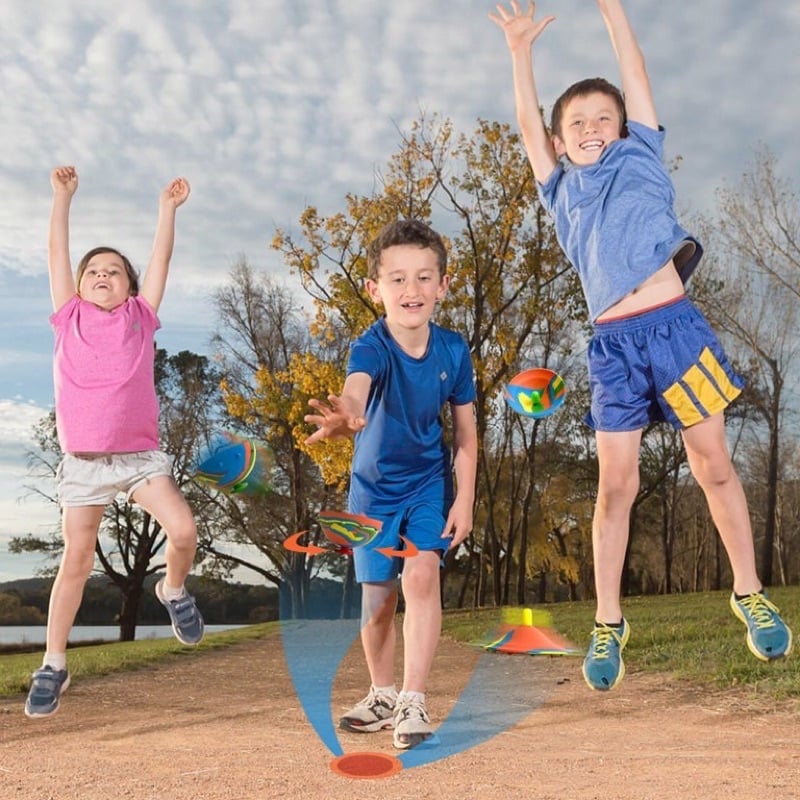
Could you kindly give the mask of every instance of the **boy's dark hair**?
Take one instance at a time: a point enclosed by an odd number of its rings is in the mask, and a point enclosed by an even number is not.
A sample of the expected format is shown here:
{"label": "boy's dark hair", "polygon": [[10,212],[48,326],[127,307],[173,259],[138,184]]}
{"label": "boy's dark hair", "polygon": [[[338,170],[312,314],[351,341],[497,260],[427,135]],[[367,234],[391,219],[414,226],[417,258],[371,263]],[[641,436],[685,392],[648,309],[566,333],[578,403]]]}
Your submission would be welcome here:
{"label": "boy's dark hair", "polygon": [[593,93],[600,93],[608,96],[616,103],[621,119],[621,128],[620,135],[623,137],[627,136],[627,118],[624,99],[620,90],[614,85],[605,79],[597,77],[584,79],[573,84],[564,91],[556,101],[552,110],[550,128],[551,135],[562,136],[561,128],[564,110],[567,104],[576,97],[584,97]]}
{"label": "boy's dark hair", "polygon": [[100,254],[107,253],[111,253],[117,255],[121,259],[126,271],[130,285],[130,296],[134,296],[138,295],[139,289],[138,274],[126,256],[114,248],[104,246],[100,246],[88,251],[81,259],[78,265],[76,273],[76,287],[79,287],[84,273],[91,259]]}
{"label": "boy's dark hair", "polygon": [[424,249],[428,248],[434,251],[437,257],[440,278],[445,275],[447,264],[447,252],[441,236],[425,223],[416,219],[401,219],[384,226],[375,238],[369,245],[367,251],[367,277],[371,280],[377,280],[379,271],[381,256],[383,251],[393,246],[410,245]]}

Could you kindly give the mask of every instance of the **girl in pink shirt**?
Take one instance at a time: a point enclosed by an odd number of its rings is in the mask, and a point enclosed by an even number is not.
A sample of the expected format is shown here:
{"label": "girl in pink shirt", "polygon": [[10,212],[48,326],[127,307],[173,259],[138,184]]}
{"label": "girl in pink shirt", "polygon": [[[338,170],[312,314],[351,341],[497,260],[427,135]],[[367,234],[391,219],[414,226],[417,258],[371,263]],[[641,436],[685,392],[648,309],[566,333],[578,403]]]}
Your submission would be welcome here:
{"label": "girl in pink shirt", "polygon": [[171,458],[159,450],[158,409],[154,381],[154,334],[159,326],[157,312],[163,296],[174,242],[176,209],[190,196],[189,183],[181,177],[170,182],[160,193],[158,222],[150,261],[141,285],[128,259],[112,247],[94,248],[83,257],[73,278],[69,252],[69,209],[79,181],[75,167],[63,166],[51,171],[53,198],[49,227],[48,261],[53,312],[50,320],[55,333],[54,376],[57,432],[64,455],[56,473],[65,549],[50,596],[46,651],[41,669],[35,671],[24,711],[28,717],[45,717],[57,711],[61,695],[69,684],[65,647],[94,561],[97,534],[106,507],[121,491],[155,518],[166,532],[166,575],[155,587],[157,597],[167,608],[176,637],[185,644],[197,644],[205,627],[193,599],[183,584],[193,564],[197,538],[193,514],[173,478]]}

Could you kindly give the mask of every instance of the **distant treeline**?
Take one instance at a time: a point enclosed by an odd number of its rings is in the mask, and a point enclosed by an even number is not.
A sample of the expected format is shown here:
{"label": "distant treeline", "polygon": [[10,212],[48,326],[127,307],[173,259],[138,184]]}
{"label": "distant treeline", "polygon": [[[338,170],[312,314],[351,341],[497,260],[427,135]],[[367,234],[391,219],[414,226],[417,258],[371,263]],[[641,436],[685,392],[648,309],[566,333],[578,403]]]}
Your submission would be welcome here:
{"label": "distant treeline", "polygon": [[[207,624],[247,624],[277,620],[279,616],[279,598],[277,589],[263,585],[232,583],[217,579],[190,576],[186,587],[196,598]],[[49,598],[52,578],[29,578],[0,584],[0,625],[46,625]],[[117,623],[120,607],[121,591],[106,577],[95,577],[88,581],[75,625],[112,625]],[[316,581],[313,594],[317,617],[326,617],[326,611],[336,610],[335,616],[339,616],[341,588],[335,581]],[[140,605],[137,623],[142,624],[168,624],[164,610],[152,591],[153,578],[148,584]]]}

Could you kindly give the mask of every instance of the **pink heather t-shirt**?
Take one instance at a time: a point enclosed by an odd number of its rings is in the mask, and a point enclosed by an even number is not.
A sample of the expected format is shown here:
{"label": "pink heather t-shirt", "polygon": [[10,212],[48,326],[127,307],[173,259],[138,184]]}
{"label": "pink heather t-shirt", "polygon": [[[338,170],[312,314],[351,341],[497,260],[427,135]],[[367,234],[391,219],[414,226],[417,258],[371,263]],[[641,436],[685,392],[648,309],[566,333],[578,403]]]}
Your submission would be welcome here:
{"label": "pink heather t-shirt", "polygon": [[160,326],[156,313],[144,298],[135,295],[109,313],[76,295],[49,318],[55,335],[54,376],[56,419],[59,442],[62,450],[71,453],[117,453],[156,450],[159,446],[158,416],[159,410],[154,383],[154,333]]}

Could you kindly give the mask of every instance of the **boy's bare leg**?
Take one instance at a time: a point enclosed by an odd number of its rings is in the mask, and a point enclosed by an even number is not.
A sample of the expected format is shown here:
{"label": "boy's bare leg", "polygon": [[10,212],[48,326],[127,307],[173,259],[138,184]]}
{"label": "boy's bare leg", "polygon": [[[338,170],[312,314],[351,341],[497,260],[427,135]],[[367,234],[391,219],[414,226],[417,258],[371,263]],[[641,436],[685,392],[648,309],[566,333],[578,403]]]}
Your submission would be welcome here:
{"label": "boy's bare leg", "polygon": [[642,430],[628,432],[596,432],[596,438],[599,466],[598,492],[593,522],[593,556],[597,602],[596,621],[582,669],[583,676],[588,686],[594,690],[607,691],[617,686],[626,673],[622,653],[629,636],[629,627],[622,614],[620,596],[622,574],[629,535],[630,511],[639,487],[639,453]]}
{"label": "boy's bare leg", "polygon": [[388,582],[362,584],[362,605],[361,640],[372,685],[380,688],[394,685],[394,661],[396,641],[395,615],[398,597],[397,584],[395,580]]}
{"label": "boy's bare leg", "polygon": [[370,677],[371,684],[368,694],[351,709],[340,718],[339,727],[352,732],[370,733],[394,727],[394,718],[397,696],[394,680],[394,665],[396,638],[395,615],[398,597],[398,582],[393,579],[385,582],[363,582],[362,590],[361,642]]}
{"label": "boy's bare leg", "polygon": [[596,619],[601,622],[616,623],[622,619],[620,595],[622,573],[629,534],[630,513],[639,485],[639,454],[641,438],[641,430],[629,432],[596,432],[596,439],[599,468],[598,490],[593,522],[593,554],[597,607]]}
{"label": "boy's bare leg", "polygon": [[695,478],[705,494],[709,510],[726,549],[732,568],[735,593],[743,595],[761,591],[762,585],[757,574],[753,539],[746,497],[729,455],[724,428],[724,415],[719,413],[683,431],[683,437],[690,467]]}
{"label": "boy's bare leg", "polygon": [[431,551],[422,551],[412,558],[407,559],[403,567],[402,582],[405,610],[403,627],[404,649],[404,667],[403,690],[424,693],[441,631],[440,553]]}
{"label": "boy's bare leg", "polygon": [[691,469],[705,495],[712,518],[720,534],[732,567],[734,592],[729,601],[734,615],[747,627],[747,645],[752,654],[762,662],[788,656],[792,649],[792,632],[780,616],[780,611],[763,593],[763,587],[757,573],[754,544],[745,494],[729,456],[725,435],[723,414],[719,413],[684,431],[683,436]]}
{"label": "boy's bare leg", "polygon": [[402,582],[405,604],[405,611],[403,627],[404,643],[404,670],[403,689],[399,695],[394,724],[393,745],[399,749],[406,749],[416,746],[430,737],[433,731],[427,711],[425,694],[427,681],[432,665],[441,630],[440,552],[423,551],[404,563]]}

